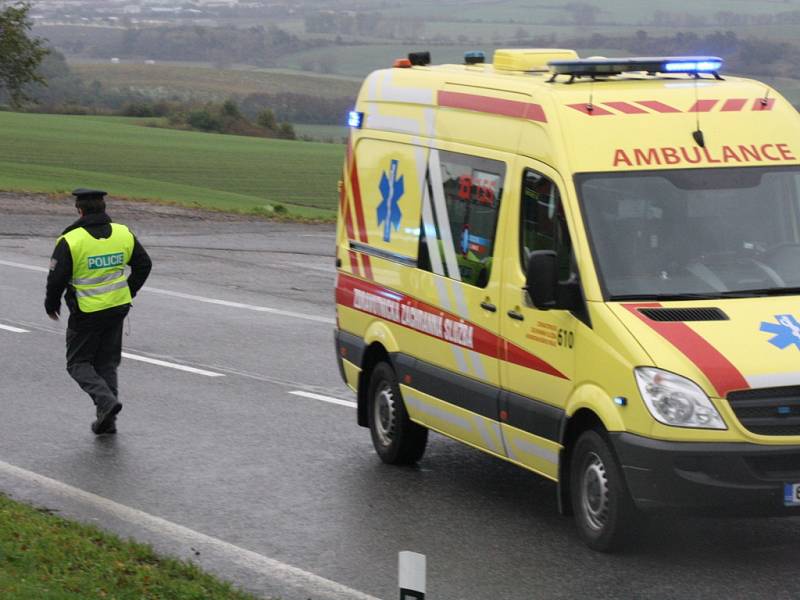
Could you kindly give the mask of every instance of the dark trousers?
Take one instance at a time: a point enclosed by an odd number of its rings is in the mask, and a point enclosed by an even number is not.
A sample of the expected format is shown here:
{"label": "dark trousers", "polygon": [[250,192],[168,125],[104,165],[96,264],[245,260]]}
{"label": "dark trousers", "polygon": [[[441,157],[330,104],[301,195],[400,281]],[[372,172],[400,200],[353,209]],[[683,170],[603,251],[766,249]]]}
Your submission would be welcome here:
{"label": "dark trousers", "polygon": [[67,354],[67,372],[91,398],[98,408],[104,408],[116,402],[118,396],[117,369],[120,363],[124,315],[108,319],[104,319],[92,326],[78,329],[67,329],[66,338]]}

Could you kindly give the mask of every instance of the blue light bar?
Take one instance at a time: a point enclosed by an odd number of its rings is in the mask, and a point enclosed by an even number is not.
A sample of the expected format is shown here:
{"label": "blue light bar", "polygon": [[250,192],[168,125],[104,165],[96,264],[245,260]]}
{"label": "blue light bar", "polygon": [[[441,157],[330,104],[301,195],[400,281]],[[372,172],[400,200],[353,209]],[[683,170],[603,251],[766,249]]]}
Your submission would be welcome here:
{"label": "blue light bar", "polygon": [[722,58],[711,56],[679,56],[676,57],[601,58],[550,61],[548,65],[554,76],[561,75],[567,75],[573,78],[580,77],[607,77],[630,72],[645,72],[652,75],[660,73],[678,74],[694,74],[709,73],[717,76],[723,64]]}
{"label": "blue light bar", "polygon": [[364,117],[364,113],[356,111],[350,111],[348,115],[348,126],[352,128],[358,129],[362,128]]}
{"label": "blue light bar", "polygon": [[663,67],[665,72],[680,73],[694,73],[707,72],[711,73],[719,71],[722,65],[722,60],[704,60],[702,61],[679,61],[666,63]]}

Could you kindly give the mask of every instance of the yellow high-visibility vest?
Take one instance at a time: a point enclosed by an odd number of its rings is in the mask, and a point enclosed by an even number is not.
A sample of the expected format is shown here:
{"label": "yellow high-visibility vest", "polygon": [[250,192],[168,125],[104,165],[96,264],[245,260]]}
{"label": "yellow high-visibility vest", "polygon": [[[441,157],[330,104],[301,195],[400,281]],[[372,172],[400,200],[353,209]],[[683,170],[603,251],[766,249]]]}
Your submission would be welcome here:
{"label": "yellow high-visibility vest", "polygon": [[74,287],[79,308],[82,312],[91,313],[131,303],[131,295],[124,269],[131,257],[134,245],[134,236],[126,226],[112,222],[110,238],[96,239],[85,229],[81,227],[73,230],[60,237],[67,242],[72,258],[73,272],[70,284]]}

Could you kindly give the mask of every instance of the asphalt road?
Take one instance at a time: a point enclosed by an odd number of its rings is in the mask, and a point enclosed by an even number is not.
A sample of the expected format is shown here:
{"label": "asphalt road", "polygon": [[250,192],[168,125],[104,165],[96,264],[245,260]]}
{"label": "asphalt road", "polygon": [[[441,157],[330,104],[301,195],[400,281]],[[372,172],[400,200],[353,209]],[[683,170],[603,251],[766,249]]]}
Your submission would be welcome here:
{"label": "asphalt road", "polygon": [[397,552],[408,549],[428,555],[428,598],[463,600],[551,598],[799,598],[800,519],[730,520],[675,518],[652,521],[629,550],[613,556],[592,553],[576,538],[571,521],[556,514],[554,484],[434,434],[427,453],[417,468],[393,468],[381,464],[372,450],[368,431],[356,426],[352,394],[340,381],[333,352],[333,226],[293,225],[112,201],[109,214],[132,227],[155,261],[151,279],[134,303],[120,376],[122,410],[117,437],[96,438],[89,432],[92,404],[64,371],[64,321],[52,323],[43,312],[44,273],[55,236],[75,217],[70,204],[40,197],[0,195],[0,491],[152,543],[160,550],[193,560],[249,590],[286,599],[361,597],[396,598]]}

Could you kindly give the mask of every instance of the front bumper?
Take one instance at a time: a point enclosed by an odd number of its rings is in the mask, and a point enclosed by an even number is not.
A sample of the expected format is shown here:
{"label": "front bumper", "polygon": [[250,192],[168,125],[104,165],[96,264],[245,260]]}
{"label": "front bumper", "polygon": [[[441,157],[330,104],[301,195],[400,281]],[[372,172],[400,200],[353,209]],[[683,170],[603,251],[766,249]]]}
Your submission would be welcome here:
{"label": "front bumper", "polygon": [[611,439],[625,475],[629,490],[638,508],[647,512],[660,509],[686,510],[692,512],[720,514],[787,515],[800,517],[800,507],[784,507],[784,483],[800,483],[800,446],[768,446],[746,443],[694,443],[658,441],[628,433],[610,433]]}

